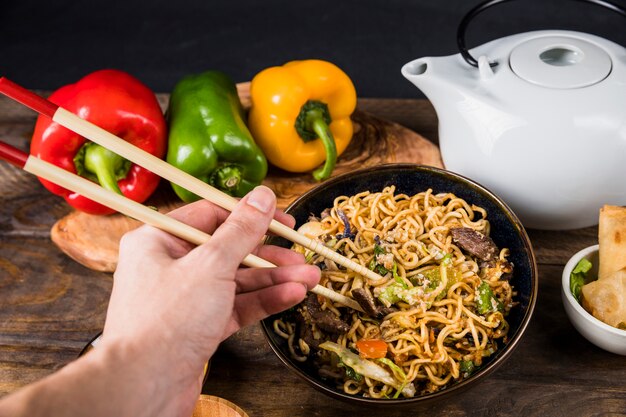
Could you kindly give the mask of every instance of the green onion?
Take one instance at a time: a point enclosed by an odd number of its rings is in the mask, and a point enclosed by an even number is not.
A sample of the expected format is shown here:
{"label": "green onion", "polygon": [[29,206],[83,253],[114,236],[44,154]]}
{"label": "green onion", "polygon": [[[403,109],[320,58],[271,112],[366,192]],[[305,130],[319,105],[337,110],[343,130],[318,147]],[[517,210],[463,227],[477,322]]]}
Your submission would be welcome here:
{"label": "green onion", "polygon": [[468,377],[470,375],[475,371],[476,367],[472,360],[464,360],[459,363],[459,365],[460,371],[464,372]]}
{"label": "green onion", "polygon": [[[482,282],[478,288],[478,296],[476,301],[477,305],[477,310],[479,314],[483,315],[489,312],[502,311],[504,307],[501,302],[497,299],[493,293],[492,289],[486,281],[482,281]],[[495,308],[492,301],[492,300],[495,300]]]}
{"label": "green onion", "polygon": [[404,289],[408,289],[409,287],[408,285],[397,272],[397,265],[394,261],[394,265],[392,271],[393,277],[396,283],[400,284]]}

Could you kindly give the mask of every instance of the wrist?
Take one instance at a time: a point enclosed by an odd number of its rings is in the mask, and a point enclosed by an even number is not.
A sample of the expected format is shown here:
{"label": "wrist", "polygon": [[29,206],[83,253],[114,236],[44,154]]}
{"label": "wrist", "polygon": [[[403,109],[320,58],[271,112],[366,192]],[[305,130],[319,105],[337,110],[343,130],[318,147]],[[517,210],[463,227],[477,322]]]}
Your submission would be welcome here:
{"label": "wrist", "polygon": [[71,417],[85,415],[97,417],[104,416],[131,416],[135,417],[173,414],[176,404],[171,404],[171,387],[166,385],[168,381],[164,378],[150,378],[139,352],[132,346],[115,343],[100,346],[79,359],[69,364],[57,372],[3,399],[0,403],[0,415],[26,416],[33,417],[54,415]]}
{"label": "wrist", "polygon": [[[110,412],[98,413],[92,415],[108,415],[157,416],[168,406],[167,402],[171,389],[167,378],[154,378],[154,371],[150,366],[150,361],[145,356],[139,346],[128,343],[112,342],[114,343],[103,343],[83,358],[86,362],[82,365],[89,371],[100,396],[109,399],[104,402],[112,405]],[[100,405],[104,401],[98,401]]]}
{"label": "wrist", "polygon": [[154,402],[154,413],[145,415],[157,415],[170,407],[180,409],[180,400],[187,399],[192,405],[196,401],[201,389],[205,362],[190,363],[182,358],[180,353],[181,347],[171,340],[159,339],[158,336],[115,337],[107,333],[106,328],[101,343],[92,351],[100,356],[98,360],[127,379],[129,392],[135,393],[141,390],[145,398]]}

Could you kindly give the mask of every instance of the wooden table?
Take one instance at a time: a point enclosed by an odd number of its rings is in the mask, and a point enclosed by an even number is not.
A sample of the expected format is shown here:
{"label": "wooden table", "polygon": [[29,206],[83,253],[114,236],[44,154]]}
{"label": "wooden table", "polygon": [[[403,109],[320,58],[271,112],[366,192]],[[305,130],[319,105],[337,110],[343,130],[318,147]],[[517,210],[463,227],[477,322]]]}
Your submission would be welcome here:
{"label": "wooden table", "polygon": [[[232,400],[253,416],[316,416],[375,415],[398,416],[423,412],[427,415],[510,415],[539,416],[626,415],[626,358],[602,351],[583,339],[568,321],[561,303],[560,282],[562,269],[567,259],[578,250],[597,242],[597,227],[565,232],[529,231],[539,264],[539,298],[531,323],[518,348],[504,366],[478,385],[446,402],[425,406],[418,410],[376,410],[359,408],[331,399],[316,391],[285,368],[266,345],[258,324],[247,328],[225,341],[213,358],[211,372],[202,392]],[[63,200],[47,192],[33,177],[0,162],[0,395],[4,395],[54,372],[76,358],[83,347],[103,326],[112,280],[110,275],[86,269],[63,254],[50,240],[49,231],[53,223],[70,210]],[[436,116],[429,102],[423,100],[363,99],[358,102],[361,109],[404,125],[436,142]],[[35,119],[33,113],[5,99],[0,99],[0,138],[26,150]]]}

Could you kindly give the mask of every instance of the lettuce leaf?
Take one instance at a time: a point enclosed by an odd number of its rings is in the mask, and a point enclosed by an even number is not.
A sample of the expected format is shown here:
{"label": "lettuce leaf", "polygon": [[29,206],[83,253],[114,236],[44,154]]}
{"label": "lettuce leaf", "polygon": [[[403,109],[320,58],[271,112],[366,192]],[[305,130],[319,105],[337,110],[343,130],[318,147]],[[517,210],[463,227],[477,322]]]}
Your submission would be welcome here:
{"label": "lettuce leaf", "polygon": [[582,258],[577,264],[572,271],[570,275],[570,290],[572,294],[579,304],[581,302],[582,287],[585,283],[587,277],[587,273],[591,270],[592,266],[591,262],[585,258]]}

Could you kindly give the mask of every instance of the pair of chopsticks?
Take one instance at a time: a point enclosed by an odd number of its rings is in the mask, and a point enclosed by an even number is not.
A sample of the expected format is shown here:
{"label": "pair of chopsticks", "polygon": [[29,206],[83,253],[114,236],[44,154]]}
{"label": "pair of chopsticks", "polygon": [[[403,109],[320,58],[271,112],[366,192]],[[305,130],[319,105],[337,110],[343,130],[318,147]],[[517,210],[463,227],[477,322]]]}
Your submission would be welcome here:
{"label": "pair of chopsticks", "polygon": [[[237,200],[187,173],[140,149],[118,137],[3,77],[0,77],[0,93],[53,120],[61,125],[170,181],[229,211],[235,208]],[[19,150],[0,141],[0,158],[24,170],[78,193],[128,216],[158,228],[197,245],[204,243],[209,239],[210,235],[120,195],[105,189],[94,183],[79,176]],[[327,247],[320,242],[301,234],[276,220],[271,221],[269,231],[290,241],[307,248],[344,267],[370,279],[377,281],[383,278],[376,273]],[[356,301],[322,286],[318,285],[310,291],[359,311],[364,311]],[[243,261],[244,265],[252,267],[276,267],[271,263],[253,255],[248,255]]]}

